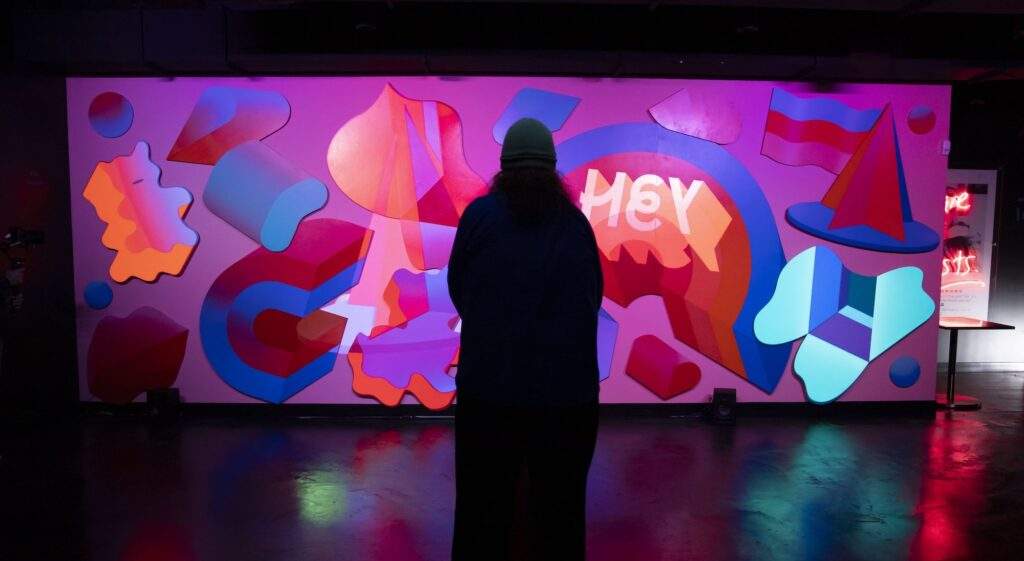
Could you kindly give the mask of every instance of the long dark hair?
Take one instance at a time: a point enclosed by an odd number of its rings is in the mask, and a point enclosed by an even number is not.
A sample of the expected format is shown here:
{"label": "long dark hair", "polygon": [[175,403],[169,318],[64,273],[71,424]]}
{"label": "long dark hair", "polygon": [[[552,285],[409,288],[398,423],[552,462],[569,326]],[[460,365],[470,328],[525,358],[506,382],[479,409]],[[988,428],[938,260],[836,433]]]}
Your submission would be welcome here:
{"label": "long dark hair", "polygon": [[494,176],[489,190],[504,199],[514,219],[518,221],[530,223],[540,222],[575,207],[570,197],[568,189],[560,175],[554,170],[536,167],[504,169]]}

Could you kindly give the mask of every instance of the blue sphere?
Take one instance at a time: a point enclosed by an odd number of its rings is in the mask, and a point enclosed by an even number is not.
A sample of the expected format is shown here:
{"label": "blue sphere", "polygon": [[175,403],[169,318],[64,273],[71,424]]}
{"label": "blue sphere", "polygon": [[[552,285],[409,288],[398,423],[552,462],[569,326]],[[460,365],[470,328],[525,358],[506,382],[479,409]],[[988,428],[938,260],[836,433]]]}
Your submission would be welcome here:
{"label": "blue sphere", "polygon": [[902,388],[907,388],[915,384],[920,376],[920,366],[917,360],[908,356],[896,358],[890,366],[889,373],[890,379],[895,386]]}
{"label": "blue sphere", "polygon": [[84,290],[84,300],[89,307],[96,310],[104,309],[111,304],[113,297],[113,293],[109,284],[103,281],[94,281],[87,284]]}
{"label": "blue sphere", "polygon": [[132,104],[121,94],[114,92],[106,92],[94,97],[88,109],[88,117],[91,125],[95,132],[106,138],[116,138],[125,134],[131,126],[134,118],[134,110]]}

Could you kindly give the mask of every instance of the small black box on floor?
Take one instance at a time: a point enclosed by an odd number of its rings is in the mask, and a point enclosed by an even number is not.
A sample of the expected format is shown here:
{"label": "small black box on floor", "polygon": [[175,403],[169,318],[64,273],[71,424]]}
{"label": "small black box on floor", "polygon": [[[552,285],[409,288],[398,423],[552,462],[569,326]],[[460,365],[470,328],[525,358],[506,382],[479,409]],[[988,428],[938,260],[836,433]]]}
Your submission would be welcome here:
{"label": "small black box on floor", "polygon": [[735,422],[736,406],[736,390],[725,388],[715,388],[713,394],[710,412],[710,417],[711,421],[717,424],[731,424]]}
{"label": "small black box on floor", "polygon": [[151,416],[163,419],[173,418],[178,416],[180,409],[180,394],[178,388],[170,388],[166,389],[152,390],[146,392],[146,402],[148,411]]}

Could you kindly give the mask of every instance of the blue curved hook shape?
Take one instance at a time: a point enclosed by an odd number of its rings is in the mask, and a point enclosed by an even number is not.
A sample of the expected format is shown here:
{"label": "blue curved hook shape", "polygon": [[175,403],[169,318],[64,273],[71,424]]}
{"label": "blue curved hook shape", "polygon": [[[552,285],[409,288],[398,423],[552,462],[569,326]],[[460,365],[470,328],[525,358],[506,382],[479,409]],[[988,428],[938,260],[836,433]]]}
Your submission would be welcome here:
{"label": "blue curved hook shape", "polygon": [[756,181],[739,160],[715,143],[667,130],[655,123],[622,123],[593,129],[564,141],[556,147],[559,172],[566,174],[591,161],[614,154],[633,152],[645,152],[668,155],[690,163],[700,168],[722,186],[734,203],[750,237],[751,275],[743,305],[732,327],[749,383],[768,393],[773,392],[786,368],[792,343],[770,345],[757,340],[754,331],[754,319],[757,312],[767,304],[774,290],[777,278],[786,262],[774,217],[765,195]]}
{"label": "blue curved hook shape", "polygon": [[297,325],[292,342],[285,346],[260,339],[256,327],[259,317],[265,313],[290,315],[297,321],[309,316],[347,291],[359,281],[372,232],[359,226],[335,219],[316,219],[303,222],[289,248],[281,252],[272,252],[260,246],[227,268],[214,280],[203,302],[199,318],[200,334],[205,354],[212,368],[223,381],[241,393],[272,403],[282,403],[332,370],[337,355],[337,345],[305,344]]}

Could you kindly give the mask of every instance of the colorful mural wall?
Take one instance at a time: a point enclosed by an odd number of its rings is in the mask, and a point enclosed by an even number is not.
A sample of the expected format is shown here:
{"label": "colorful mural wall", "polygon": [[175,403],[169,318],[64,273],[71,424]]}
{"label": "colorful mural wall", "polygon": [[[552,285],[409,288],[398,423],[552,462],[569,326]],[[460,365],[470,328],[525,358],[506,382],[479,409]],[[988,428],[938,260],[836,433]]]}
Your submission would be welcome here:
{"label": "colorful mural wall", "polygon": [[384,404],[415,403],[441,410],[455,401],[460,321],[447,295],[446,266],[458,218],[496,172],[503,133],[518,117],[533,116],[554,130],[560,170],[595,230],[606,281],[598,332],[602,403],[702,402],[717,387],[735,387],[741,402],[919,401],[933,399],[946,172],[942,146],[948,135],[949,87],[847,84],[823,92],[801,83],[629,79],[376,77],[366,78],[68,78],[68,114],[81,399],[118,403],[133,401],[148,389],[178,387],[187,402]]}

